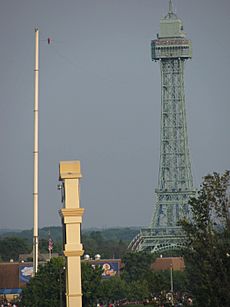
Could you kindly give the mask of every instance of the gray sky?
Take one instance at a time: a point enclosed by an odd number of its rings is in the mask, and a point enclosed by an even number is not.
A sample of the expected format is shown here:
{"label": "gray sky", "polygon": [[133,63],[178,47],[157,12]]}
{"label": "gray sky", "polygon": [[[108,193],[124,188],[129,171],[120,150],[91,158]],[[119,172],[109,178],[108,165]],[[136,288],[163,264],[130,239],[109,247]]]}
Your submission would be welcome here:
{"label": "gray sky", "polygon": [[[153,210],[153,199],[158,177],[160,134],[160,76],[159,63],[151,62],[150,42],[159,31],[160,18],[168,12],[168,0],[8,0],[0,2],[0,91],[1,95],[0,104],[0,189],[1,201],[0,228],[33,228],[33,166],[34,28],[39,25],[40,33],[40,96],[39,101],[40,131],[39,226],[60,225],[58,211],[61,206],[60,193],[57,189],[59,161],[80,159],[83,177],[81,184],[81,206],[85,208],[83,227],[146,226],[150,224]],[[229,117],[230,111],[229,89],[230,49],[230,0],[174,0],[173,4],[177,15],[183,20],[184,28],[193,44],[193,59],[186,63],[185,86],[189,141],[194,181],[194,186],[199,187],[203,176],[212,171],[221,172],[229,167],[230,145],[229,137],[230,125]],[[51,45],[46,44],[48,36],[53,40]]]}

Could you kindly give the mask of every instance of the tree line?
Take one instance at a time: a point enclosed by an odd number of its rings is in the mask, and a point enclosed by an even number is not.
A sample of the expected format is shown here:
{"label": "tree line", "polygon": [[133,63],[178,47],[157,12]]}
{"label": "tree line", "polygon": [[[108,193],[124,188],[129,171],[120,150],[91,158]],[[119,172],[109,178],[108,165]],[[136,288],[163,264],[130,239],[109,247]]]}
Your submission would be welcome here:
{"label": "tree line", "polygon": [[[93,257],[97,254],[100,254],[102,258],[121,258],[127,250],[128,244],[131,240],[138,232],[138,228],[110,228],[112,229],[96,230],[88,230],[82,231],[82,242],[86,253]],[[19,254],[26,254],[32,252],[32,232],[29,230],[18,233],[12,232],[10,233],[6,233],[0,237],[0,261],[8,261],[12,259],[17,262]],[[53,252],[62,255],[63,250],[62,235],[62,227],[47,227],[39,230],[39,253],[48,253],[48,240],[50,236],[53,241]]]}

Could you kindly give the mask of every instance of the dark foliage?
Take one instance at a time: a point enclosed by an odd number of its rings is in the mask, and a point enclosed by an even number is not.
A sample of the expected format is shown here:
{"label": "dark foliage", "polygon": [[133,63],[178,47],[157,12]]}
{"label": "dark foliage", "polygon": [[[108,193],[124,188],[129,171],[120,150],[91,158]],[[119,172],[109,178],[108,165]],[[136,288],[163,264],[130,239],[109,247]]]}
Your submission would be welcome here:
{"label": "dark foliage", "polygon": [[135,253],[130,252],[125,255],[124,254],[123,261],[124,267],[122,275],[124,279],[128,282],[136,280],[144,280],[150,271],[150,267],[155,258],[152,254],[143,252]]}
{"label": "dark foliage", "polygon": [[93,267],[89,264],[85,263],[82,263],[81,270],[82,268],[82,290],[83,296],[82,300],[83,304],[83,307],[86,307],[95,306],[97,300],[100,296],[100,290],[102,269],[98,266]]}
{"label": "dark foliage", "polygon": [[[84,247],[85,252],[92,257],[96,254],[100,254],[104,258],[121,258],[125,253],[127,249],[128,244],[133,237],[138,233],[138,228],[110,228],[112,229],[94,230],[90,230],[90,229],[82,231],[82,240]],[[54,243],[53,248],[53,252],[62,255],[62,250],[63,246],[62,241],[62,227],[46,227],[39,229],[39,251],[42,253],[48,253],[48,240],[50,236]],[[4,240],[6,238],[18,238],[23,240],[26,244],[26,248],[20,249],[20,253],[27,253],[32,251],[32,242],[33,234],[32,230],[15,231],[7,232],[6,230],[1,233],[0,240]],[[10,246],[10,249],[6,258],[8,259],[12,249],[14,250],[14,246]],[[15,251],[17,254],[17,249]]]}
{"label": "dark foliage", "polygon": [[20,253],[28,253],[30,250],[28,243],[25,239],[23,239],[16,237],[4,237],[6,238],[0,239],[0,257],[2,260],[3,261],[9,261],[10,259],[14,259],[12,260],[17,261]]}
{"label": "dark foliage", "polygon": [[43,266],[40,266],[38,272],[35,277],[32,278],[30,282],[27,286],[27,288],[23,289],[22,300],[20,306],[46,307],[55,306],[65,306],[65,291],[64,262],[64,258],[60,257],[56,258],[52,258],[50,262]]}
{"label": "dark foliage", "polygon": [[87,234],[88,235],[84,234],[83,233],[82,240],[84,247],[85,253],[89,254],[92,257],[97,254],[100,254],[103,259],[118,258],[120,258],[126,253],[127,249],[127,243],[121,240],[116,241],[114,240],[105,240],[103,237],[102,232],[96,231],[92,232]]}
{"label": "dark foliage", "polygon": [[190,204],[192,209],[193,217],[191,221],[186,220],[181,223],[187,235],[189,249],[186,250],[185,255],[190,288],[196,299],[197,306],[204,306],[209,307],[213,306],[218,307],[230,306],[230,294],[229,290],[230,286],[230,233],[229,196],[230,174],[227,170],[223,175],[215,174],[206,176],[197,197],[191,199]]}

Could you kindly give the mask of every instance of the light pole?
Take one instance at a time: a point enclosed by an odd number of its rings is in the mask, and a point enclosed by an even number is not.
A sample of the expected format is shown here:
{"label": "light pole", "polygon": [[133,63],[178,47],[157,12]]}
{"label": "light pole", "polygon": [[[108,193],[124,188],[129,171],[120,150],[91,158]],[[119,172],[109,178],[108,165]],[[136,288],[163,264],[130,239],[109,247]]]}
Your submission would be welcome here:
{"label": "light pole", "polygon": [[173,265],[171,262],[170,269],[170,285],[171,299],[171,303],[173,307],[174,305],[174,298],[173,293],[174,289],[173,280]]}
{"label": "light pole", "polygon": [[174,291],[173,286],[173,268],[171,263],[170,268],[170,290],[173,294],[173,289]]}

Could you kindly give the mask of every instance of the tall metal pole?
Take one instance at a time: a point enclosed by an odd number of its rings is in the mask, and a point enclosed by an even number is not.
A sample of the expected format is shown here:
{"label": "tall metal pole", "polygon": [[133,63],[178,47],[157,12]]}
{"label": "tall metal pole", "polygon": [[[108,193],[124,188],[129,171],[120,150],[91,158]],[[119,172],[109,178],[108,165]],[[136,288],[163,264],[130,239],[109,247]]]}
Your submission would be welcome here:
{"label": "tall metal pole", "polygon": [[34,219],[33,240],[33,274],[34,276],[37,272],[38,266],[38,91],[39,69],[39,32],[38,28],[35,28],[35,55],[34,78],[34,149],[33,153],[34,159],[34,189],[33,193],[34,211]]}
{"label": "tall metal pole", "polygon": [[174,306],[174,295],[173,291],[174,292],[173,277],[173,266],[171,263],[170,270],[170,286],[171,290],[170,288],[171,296],[171,306]]}

